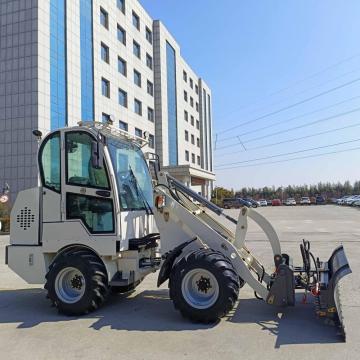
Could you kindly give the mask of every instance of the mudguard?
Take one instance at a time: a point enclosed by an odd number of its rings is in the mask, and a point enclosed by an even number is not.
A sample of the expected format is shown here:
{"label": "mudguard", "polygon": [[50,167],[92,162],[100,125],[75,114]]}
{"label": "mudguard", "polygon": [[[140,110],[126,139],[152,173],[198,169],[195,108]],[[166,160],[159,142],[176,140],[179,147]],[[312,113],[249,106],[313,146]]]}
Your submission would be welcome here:
{"label": "mudguard", "polygon": [[196,237],[179,245],[172,250],[166,254],[164,256],[165,259],[159,272],[158,280],[157,283],[157,287],[158,287],[166,281],[169,277],[174,263],[177,257],[182,253],[183,249],[191,243],[198,239]]}

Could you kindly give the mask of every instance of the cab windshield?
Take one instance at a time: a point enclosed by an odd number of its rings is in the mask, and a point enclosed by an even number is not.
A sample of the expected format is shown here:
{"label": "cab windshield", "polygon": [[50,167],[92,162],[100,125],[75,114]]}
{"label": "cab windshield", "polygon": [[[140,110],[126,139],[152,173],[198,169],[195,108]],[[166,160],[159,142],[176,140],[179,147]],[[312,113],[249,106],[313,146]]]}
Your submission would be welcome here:
{"label": "cab windshield", "polygon": [[121,208],[123,211],[146,210],[153,205],[153,191],[151,178],[148,167],[141,150],[138,146],[124,141],[108,138],[108,147],[112,161],[118,187]]}

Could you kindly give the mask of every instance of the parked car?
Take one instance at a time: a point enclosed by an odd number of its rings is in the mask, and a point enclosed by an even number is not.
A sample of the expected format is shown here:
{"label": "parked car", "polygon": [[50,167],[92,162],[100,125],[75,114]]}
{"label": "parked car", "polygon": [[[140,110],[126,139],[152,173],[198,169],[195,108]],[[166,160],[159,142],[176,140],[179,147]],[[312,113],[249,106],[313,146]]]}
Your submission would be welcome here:
{"label": "parked car", "polygon": [[289,198],[283,203],[287,206],[296,206],[296,202],[294,198]]}
{"label": "parked car", "polygon": [[270,206],[272,205],[272,200],[265,200],[267,201],[267,205]]}
{"label": "parked car", "polygon": [[347,199],[351,197],[350,195],[345,195],[347,196],[344,196],[338,199],[337,202],[338,205],[344,205],[346,200]]}
{"label": "parked car", "polygon": [[358,207],[360,207],[360,200],[356,200],[353,205],[353,206]]}
{"label": "parked car", "polygon": [[267,206],[268,204],[266,200],[265,199],[261,199],[257,202],[259,202],[260,206]]}
{"label": "parked car", "polygon": [[310,204],[312,205],[316,205],[316,197],[310,197]]}
{"label": "parked car", "polygon": [[300,205],[310,205],[311,203],[310,198],[308,197],[302,197],[300,201]]}
{"label": "parked car", "polygon": [[360,199],[360,196],[359,195],[356,195],[352,196],[346,199],[345,201],[346,205],[352,206],[356,201]]}
{"label": "parked car", "polygon": [[244,198],[243,200],[248,202],[252,204],[252,206],[250,207],[257,208],[259,205],[260,204],[256,201],[252,199],[248,198]]}
{"label": "parked car", "polygon": [[326,201],[324,197],[322,196],[316,196],[316,205],[325,205],[326,203]]}
{"label": "parked car", "polygon": [[240,203],[241,201],[242,206],[250,207],[254,207],[252,203],[252,202],[247,199],[241,198],[239,198]]}
{"label": "parked car", "polygon": [[240,208],[242,205],[239,198],[224,198],[223,201],[223,208],[227,209],[236,208]]}
{"label": "parked car", "polygon": [[273,199],[272,202],[272,206],[281,206],[282,204],[282,203],[280,199]]}

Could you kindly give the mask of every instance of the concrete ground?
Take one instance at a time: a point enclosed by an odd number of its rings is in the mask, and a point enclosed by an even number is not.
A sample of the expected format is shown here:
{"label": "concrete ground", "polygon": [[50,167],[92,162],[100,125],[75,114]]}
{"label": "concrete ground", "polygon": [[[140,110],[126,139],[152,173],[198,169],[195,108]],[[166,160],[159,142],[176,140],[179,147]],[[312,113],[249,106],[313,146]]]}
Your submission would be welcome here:
{"label": "concrete ground", "polygon": [[[347,343],[342,343],[333,327],[325,325],[315,317],[312,304],[298,304],[294,308],[277,309],[254,298],[252,290],[246,285],[241,291],[238,306],[229,316],[215,325],[205,325],[193,324],[181,318],[180,314],[174,310],[168,295],[167,285],[156,289],[156,275],[149,276],[131,295],[113,296],[105,306],[96,312],[82,317],[68,317],[60,315],[50,306],[43,289],[25,283],[4,265],[4,249],[9,237],[0,237],[0,356],[4,359],[71,359],[75,358],[100,359],[118,358],[123,359],[254,359],[360,359],[360,293],[358,276],[360,269],[360,210],[330,206],[262,208],[258,210],[272,222],[280,237],[284,251],[294,256],[294,263],[300,264],[300,253],[297,245],[304,237],[312,242],[312,249],[316,256],[326,260],[335,246],[344,244],[353,273],[342,281],[341,292],[347,335]],[[272,262],[270,247],[265,241],[263,235],[255,225],[250,225],[248,236],[248,245],[268,267]],[[236,216],[237,210],[229,210],[230,214]]]}

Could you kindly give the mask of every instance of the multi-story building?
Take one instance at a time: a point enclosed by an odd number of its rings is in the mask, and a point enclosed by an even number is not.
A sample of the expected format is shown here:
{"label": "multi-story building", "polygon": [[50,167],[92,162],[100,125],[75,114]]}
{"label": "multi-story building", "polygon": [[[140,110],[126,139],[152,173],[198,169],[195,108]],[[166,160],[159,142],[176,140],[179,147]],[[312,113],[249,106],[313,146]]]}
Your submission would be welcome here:
{"label": "multi-story building", "polygon": [[80,121],[106,121],[111,118],[117,126],[130,133],[142,137],[146,131],[149,142],[146,151],[155,151],[160,155],[161,165],[176,177],[203,194],[209,197],[214,177],[212,159],[212,134],[211,91],[204,81],[196,75],[181,56],[179,45],[160,21],[153,21],[137,0],[0,0],[0,187],[6,182],[10,185],[13,197],[19,190],[37,185],[37,172],[36,161],[37,143],[32,134],[32,129],[39,129],[44,133],[63,126],[74,126]]}

